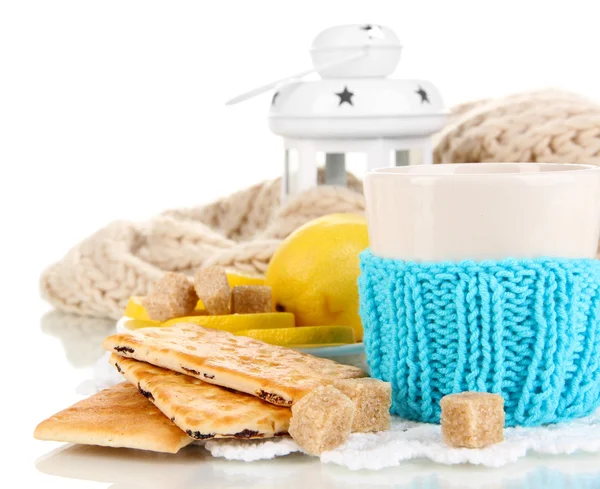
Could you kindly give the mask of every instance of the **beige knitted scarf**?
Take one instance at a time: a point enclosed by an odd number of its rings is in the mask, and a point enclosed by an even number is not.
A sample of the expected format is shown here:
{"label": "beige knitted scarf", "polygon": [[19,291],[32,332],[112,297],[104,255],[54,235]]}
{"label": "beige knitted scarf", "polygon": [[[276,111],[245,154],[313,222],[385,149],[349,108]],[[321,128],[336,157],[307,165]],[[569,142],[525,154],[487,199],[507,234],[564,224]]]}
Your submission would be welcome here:
{"label": "beige knitted scarf", "polygon": [[[40,282],[43,297],[58,309],[84,315],[115,318],[120,317],[129,297],[146,293],[151,283],[167,270],[189,273],[204,265],[221,265],[230,270],[252,275],[262,275],[281,240],[301,225],[317,217],[334,212],[365,212],[361,181],[350,175],[348,188],[321,186],[299,195],[282,206],[279,201],[281,180],[263,182],[211,204],[195,208],[168,211],[145,223],[117,221],[100,230],[71,249],[62,260],[48,267],[42,274]],[[484,100],[461,105],[453,109],[447,125],[435,138],[434,162],[535,161],[600,164],[600,107],[586,99],[569,93],[550,90],[516,95],[496,100]]]}

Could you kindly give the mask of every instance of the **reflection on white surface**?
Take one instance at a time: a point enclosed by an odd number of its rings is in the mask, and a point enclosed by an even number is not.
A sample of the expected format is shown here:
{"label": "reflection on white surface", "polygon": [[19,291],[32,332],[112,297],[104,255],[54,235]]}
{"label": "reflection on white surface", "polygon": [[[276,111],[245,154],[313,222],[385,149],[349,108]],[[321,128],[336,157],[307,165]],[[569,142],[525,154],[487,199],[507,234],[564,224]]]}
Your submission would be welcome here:
{"label": "reflection on white surface", "polygon": [[594,455],[574,455],[567,457],[532,457],[502,469],[489,469],[469,465],[445,466],[424,461],[408,461],[400,467],[378,471],[352,471],[332,465],[322,465],[314,458],[299,454],[273,460],[254,462],[236,462],[212,458],[201,446],[188,446],[175,455],[155,453],[129,449],[66,445],[39,458],[35,464],[37,470],[45,474],[73,479],[111,483],[113,489],[182,489],[196,487],[205,487],[226,489],[241,487],[252,489],[335,488],[353,489],[393,487],[399,489],[442,489],[474,488],[533,489],[600,488],[600,459]]}
{"label": "reflection on white surface", "polygon": [[[275,460],[250,463],[238,462],[229,462],[219,459],[214,459],[200,446],[190,446],[183,449],[177,454],[161,454],[130,449],[120,449],[101,447],[67,445],[39,458],[35,464],[38,471],[50,475],[92,481],[109,482],[120,488],[168,489],[181,489],[191,487],[207,487],[230,488],[242,486],[246,488],[291,487],[302,487],[316,471],[303,469],[309,466],[320,468],[320,463],[314,459],[299,455],[286,458],[285,463]],[[290,485],[290,477],[296,480],[300,485]]]}
{"label": "reflection on white surface", "polygon": [[[64,445],[34,460],[36,456],[48,450],[49,442],[34,441],[30,434],[37,422],[80,399],[73,394],[81,381],[92,376],[94,363],[103,355],[101,344],[103,339],[114,331],[114,323],[58,313],[49,313],[42,319],[42,330],[49,335],[59,337],[63,345],[41,334],[32,345],[32,354],[38,363],[26,363],[24,374],[41,379],[35,391],[24,391],[25,407],[15,414],[18,424],[27,428],[26,436],[10,426],[7,433],[31,457],[18,467],[24,481],[32,482],[34,487],[78,488],[87,487],[110,487],[114,489],[180,489],[206,487],[211,489],[250,488],[262,489],[327,488],[360,489],[392,487],[396,489],[437,489],[480,488],[525,489],[600,488],[600,454],[583,454],[539,457],[529,456],[513,464],[497,469],[466,465],[446,466],[422,460],[405,461],[398,467],[377,471],[351,471],[339,466],[322,464],[315,458],[297,454],[271,460],[246,463],[214,458],[202,447],[192,446],[182,449],[177,455],[161,454],[136,450],[86,446]],[[9,352],[7,361],[18,362],[18,352]],[[11,341],[18,341],[17,331],[10,330],[16,337]],[[36,370],[41,363],[45,366],[43,370]]]}
{"label": "reflection on white surface", "polygon": [[46,334],[60,339],[68,361],[76,368],[86,367],[92,365],[103,355],[104,351],[101,346],[103,340],[115,331],[115,321],[111,319],[74,315],[54,310],[45,314],[40,320],[41,330]]}
{"label": "reflection on white surface", "polygon": [[[546,456],[542,457],[529,457],[507,467],[494,469],[466,464],[448,466],[420,460],[403,463],[400,467],[376,472],[366,471],[351,472],[332,465],[323,466],[324,479],[329,483],[323,487],[347,487],[352,488],[367,487],[374,488],[394,486],[398,488],[415,489],[436,489],[441,488],[448,489],[495,488],[528,489],[578,488],[580,481],[584,483],[592,482],[598,485],[591,487],[600,487],[600,459],[595,455],[582,454],[565,457]],[[545,474],[552,473],[558,476],[553,478],[561,481],[561,485],[547,485]]]}

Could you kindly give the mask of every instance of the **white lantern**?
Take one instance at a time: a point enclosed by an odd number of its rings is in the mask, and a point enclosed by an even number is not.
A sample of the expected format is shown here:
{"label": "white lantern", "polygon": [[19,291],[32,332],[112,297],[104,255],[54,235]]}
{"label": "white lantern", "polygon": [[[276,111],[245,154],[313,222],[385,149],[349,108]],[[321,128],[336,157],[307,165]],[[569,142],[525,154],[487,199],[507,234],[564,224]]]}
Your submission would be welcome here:
{"label": "white lantern", "polygon": [[324,166],[324,183],[331,185],[346,185],[347,168],[361,173],[368,169],[389,166],[432,163],[431,135],[442,128],[445,118],[444,104],[438,91],[432,83],[424,80],[402,80],[385,78],[396,70],[402,48],[396,34],[387,27],[369,24],[337,26],[323,31],[315,39],[310,52],[315,69],[323,79],[315,81],[296,81],[279,86],[272,99],[269,120],[270,130],[284,138],[285,158],[282,198],[299,193],[317,185],[317,169]]}
{"label": "white lantern", "polygon": [[[365,170],[382,167],[432,163],[431,135],[442,128],[447,113],[438,89],[430,81],[386,78],[394,72],[398,64],[402,48],[396,34],[389,28],[373,24],[334,26],[322,32],[314,39],[310,53],[314,69],[254,89],[231,100],[228,104],[237,103],[276,87],[271,103],[268,125],[274,133],[283,137],[285,152],[284,176],[282,182],[282,200],[318,185],[318,169],[324,168],[324,183],[330,185],[347,185],[347,170],[360,176]],[[301,77],[317,71],[322,79],[314,81],[299,81]]]}

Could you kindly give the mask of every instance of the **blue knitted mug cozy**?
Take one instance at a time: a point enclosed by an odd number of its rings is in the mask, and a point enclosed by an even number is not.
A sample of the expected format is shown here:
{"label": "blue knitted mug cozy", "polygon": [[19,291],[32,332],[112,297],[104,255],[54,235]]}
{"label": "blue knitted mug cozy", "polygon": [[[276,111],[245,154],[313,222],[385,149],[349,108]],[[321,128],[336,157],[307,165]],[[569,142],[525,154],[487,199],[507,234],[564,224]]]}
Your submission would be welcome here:
{"label": "blue knitted mug cozy", "polygon": [[440,423],[440,399],[445,395],[465,391],[493,392],[505,397],[506,426],[533,426],[563,421],[588,415],[600,405],[600,261],[589,259],[562,259],[550,258],[472,262],[417,263],[377,257],[367,250],[361,254],[361,274],[359,279],[360,311],[363,323],[365,348],[371,375],[392,384],[392,413],[408,419]]}

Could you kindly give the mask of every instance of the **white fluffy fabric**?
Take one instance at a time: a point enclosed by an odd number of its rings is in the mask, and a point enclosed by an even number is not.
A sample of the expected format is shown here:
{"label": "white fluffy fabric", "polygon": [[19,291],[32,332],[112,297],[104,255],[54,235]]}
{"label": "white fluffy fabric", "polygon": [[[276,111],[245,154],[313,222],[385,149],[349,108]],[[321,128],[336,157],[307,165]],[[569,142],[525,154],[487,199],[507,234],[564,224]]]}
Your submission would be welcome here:
{"label": "white fluffy fabric", "polygon": [[[562,424],[536,428],[506,428],[504,442],[484,449],[461,449],[451,448],[442,443],[440,426],[431,424],[408,422],[399,418],[393,418],[391,431],[374,434],[352,434],[345,444],[334,450],[323,453],[320,458],[323,463],[331,463],[347,467],[352,470],[368,469],[377,470],[400,465],[403,461],[419,458],[425,458],[443,464],[453,464],[468,463],[492,467],[498,467],[514,462],[532,452],[544,454],[570,454],[578,451],[591,452],[600,452],[600,409],[595,414],[584,419]],[[211,440],[205,444],[205,448],[214,456],[221,457],[231,460],[253,461],[286,455],[302,450],[289,438],[273,441]]]}
{"label": "white fluffy fabric", "polygon": [[[210,451],[213,456],[225,458],[229,460],[239,460],[249,462],[260,460],[271,459],[282,456],[301,451],[298,445],[290,438],[283,437],[278,439],[264,440],[210,440],[205,443],[205,448]],[[227,443],[220,443],[223,441]]]}

